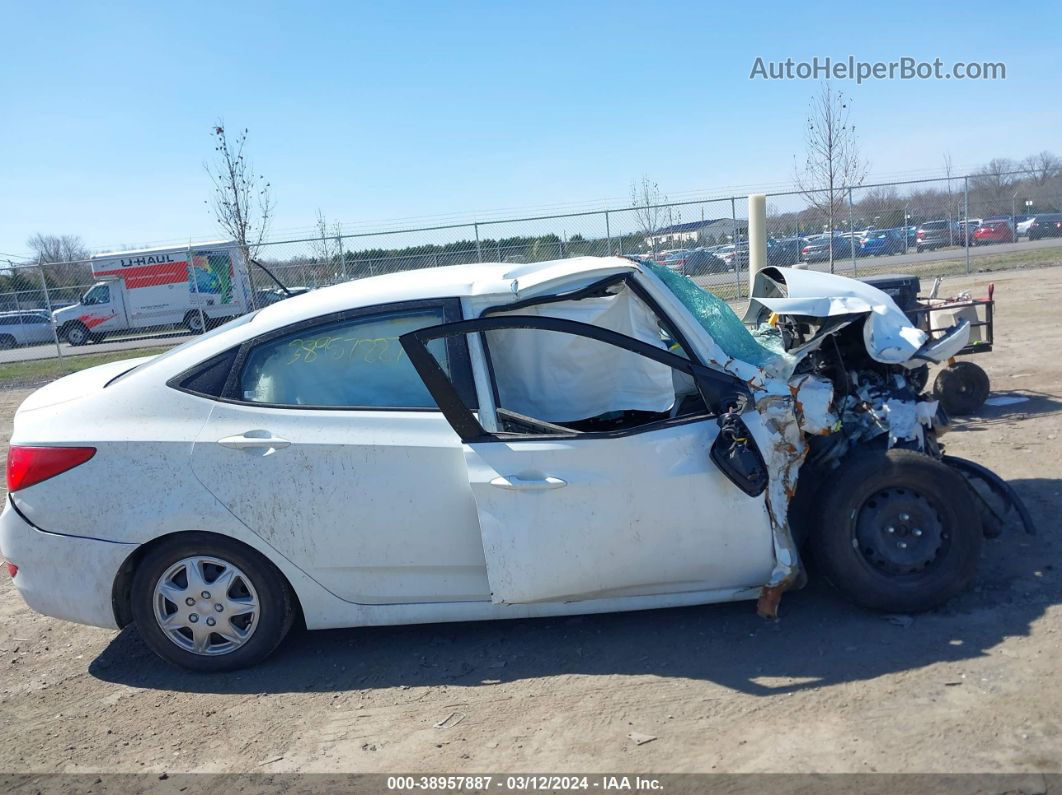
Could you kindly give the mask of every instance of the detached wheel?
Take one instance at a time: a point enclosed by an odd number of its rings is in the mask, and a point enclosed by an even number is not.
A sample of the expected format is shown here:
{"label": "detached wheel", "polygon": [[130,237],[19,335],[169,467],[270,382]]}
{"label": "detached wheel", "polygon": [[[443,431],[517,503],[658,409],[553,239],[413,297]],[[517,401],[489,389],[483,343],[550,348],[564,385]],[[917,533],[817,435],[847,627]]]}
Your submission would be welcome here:
{"label": "detached wheel", "polygon": [[202,334],[205,330],[204,322],[206,317],[198,311],[193,311],[186,314],[183,323],[188,330],[195,334]]}
{"label": "detached wheel", "polygon": [[974,497],[962,475],[936,459],[915,451],[895,449],[860,452],[842,462],[820,494],[820,515],[810,544],[818,565],[832,584],[852,601],[870,609],[905,613],[925,611],[937,607],[966,588],[974,577],[983,539],[981,522]]}
{"label": "detached wheel", "polygon": [[260,554],[242,545],[222,537],[196,533],[178,537],[150,551],[137,567],[131,587],[132,615],[142,639],[161,658],[182,667],[201,672],[226,671],[253,665],[270,655],[287,634],[295,615],[293,597],[280,572]]}
{"label": "detached wheel", "polygon": [[982,407],[990,392],[990,382],[987,374],[980,366],[968,361],[957,361],[942,369],[935,378],[933,388],[933,397],[939,400],[949,415],[961,415],[972,414]]}

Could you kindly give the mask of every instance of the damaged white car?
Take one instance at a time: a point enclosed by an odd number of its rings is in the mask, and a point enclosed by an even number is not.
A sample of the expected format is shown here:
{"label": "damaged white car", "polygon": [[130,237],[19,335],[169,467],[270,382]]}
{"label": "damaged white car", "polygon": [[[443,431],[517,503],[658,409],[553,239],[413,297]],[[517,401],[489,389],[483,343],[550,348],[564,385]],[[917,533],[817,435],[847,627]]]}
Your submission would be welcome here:
{"label": "damaged white car", "polygon": [[925,363],[945,360],[966,341],[964,325],[937,339],[914,327],[885,293],[850,279],[781,268],[763,271],[744,325],[723,301],[669,270],[620,258],[578,258],[526,265],[478,264],[380,276],[316,291],[249,314],[154,359],[111,363],[60,379],[30,395],[16,414],[7,470],[9,498],[0,522],[0,548],[24,600],[44,614],[105,627],[134,623],[147,644],[166,660],[197,670],[226,670],[260,661],[279,644],[294,621],[316,628],[575,614],[757,599],[761,614],[775,616],[781,593],[802,583],[801,554],[812,554],[842,593],[867,607],[910,612],[937,606],[970,583],[984,534],[999,529],[970,477],[979,476],[1001,495],[1011,494],[991,473],[943,458],[938,438],[947,421],[922,390]]}

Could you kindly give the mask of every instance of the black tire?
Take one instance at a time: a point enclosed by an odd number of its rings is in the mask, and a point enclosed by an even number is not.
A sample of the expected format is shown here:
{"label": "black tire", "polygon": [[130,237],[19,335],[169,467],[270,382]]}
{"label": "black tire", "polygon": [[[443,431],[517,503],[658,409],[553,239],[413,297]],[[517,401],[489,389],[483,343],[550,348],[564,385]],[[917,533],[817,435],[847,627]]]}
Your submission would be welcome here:
{"label": "black tire", "polygon": [[205,330],[204,325],[206,321],[206,315],[197,311],[190,311],[184,316],[183,324],[188,330],[194,334],[202,334]]}
{"label": "black tire", "polygon": [[934,381],[933,396],[939,400],[948,414],[954,416],[972,414],[982,407],[990,392],[990,383],[988,375],[980,366],[968,361],[957,361],[939,371]]}
{"label": "black tire", "polygon": [[[296,614],[294,598],[283,576],[272,563],[251,548],[227,538],[206,533],[187,533],[165,541],[149,551],[136,567],[131,588],[131,613],[140,635],[148,647],[162,659],[187,669],[202,672],[217,672],[238,669],[259,663],[272,653],[288,633]],[[213,654],[204,654],[183,648],[163,630],[155,614],[155,586],[171,567],[183,560],[191,557],[210,557],[235,566],[247,577],[258,597],[259,612],[256,625],[247,639],[232,651]],[[211,615],[207,608],[203,615]]]}
{"label": "black tire", "polygon": [[63,336],[70,345],[75,346],[81,346],[87,344],[91,340],[91,335],[88,329],[80,322],[75,322],[70,324],[65,328]]}
{"label": "black tire", "polygon": [[922,246],[917,246],[916,248],[916,252],[919,253],[923,253],[924,249],[924,247]]}
{"label": "black tire", "polygon": [[815,561],[828,580],[850,600],[869,609],[907,614],[936,608],[966,588],[975,575],[984,535],[976,500],[963,476],[942,462],[916,451],[892,449],[860,451],[845,459],[820,493],[820,514],[810,542]]}
{"label": "black tire", "polygon": [[16,341],[13,335],[5,334],[0,336],[0,350],[8,350],[14,348],[16,345]]}

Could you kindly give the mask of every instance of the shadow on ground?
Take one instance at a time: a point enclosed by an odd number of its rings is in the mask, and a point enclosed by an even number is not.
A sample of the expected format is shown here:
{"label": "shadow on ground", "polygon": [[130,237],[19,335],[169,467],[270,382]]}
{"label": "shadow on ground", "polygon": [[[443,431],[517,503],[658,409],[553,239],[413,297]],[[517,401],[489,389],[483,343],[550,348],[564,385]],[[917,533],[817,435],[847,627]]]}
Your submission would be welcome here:
{"label": "shadow on ground", "polygon": [[[1011,520],[1001,538],[987,542],[975,586],[937,611],[913,617],[882,616],[849,605],[814,573],[807,589],[784,596],[779,623],[757,618],[752,602],[581,617],[294,632],[271,659],[253,669],[218,675],[192,674],[165,664],[147,650],[132,627],[122,631],[90,665],[90,674],[102,680],[142,688],[195,692],[236,693],[335,692],[406,686],[486,686],[518,680],[566,675],[638,675],[701,679],[752,695],[771,695],[870,679],[893,672],[981,656],[1008,636],[1023,636],[1048,607],[1062,602],[1062,569],[1055,565],[1058,545],[1051,535],[1028,536]],[[1013,481],[1041,528],[1053,527],[1046,519],[1062,507],[1062,481],[1034,479]]]}
{"label": "shadow on ground", "polygon": [[984,404],[975,415],[953,418],[952,430],[958,432],[987,430],[993,426],[1012,423],[1025,417],[1051,413],[1062,411],[1062,399],[1052,394],[1023,389],[1001,392],[992,392],[989,399],[1000,398],[1026,398],[1020,402],[997,405]]}

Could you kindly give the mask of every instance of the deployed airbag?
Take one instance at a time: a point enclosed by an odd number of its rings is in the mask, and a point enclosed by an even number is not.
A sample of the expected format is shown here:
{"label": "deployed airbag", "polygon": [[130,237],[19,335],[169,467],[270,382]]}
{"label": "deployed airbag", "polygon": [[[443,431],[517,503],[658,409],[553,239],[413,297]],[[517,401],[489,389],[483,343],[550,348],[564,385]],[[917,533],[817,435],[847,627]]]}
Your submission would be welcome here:
{"label": "deployed airbag", "polygon": [[[555,423],[596,417],[610,412],[632,410],[667,412],[675,402],[675,389],[671,368],[623,348],[571,334],[533,329],[506,329],[486,332],[487,344],[499,394],[499,407]],[[550,317],[596,325],[666,350],[658,320],[648,307],[625,286],[616,295],[540,304],[509,312],[494,312],[499,317],[523,316]]]}

